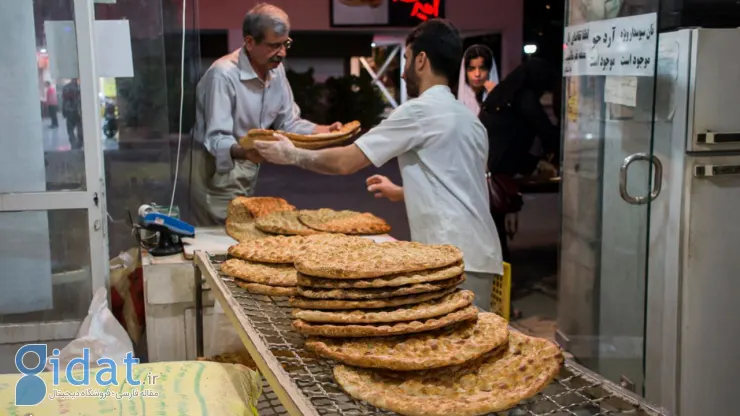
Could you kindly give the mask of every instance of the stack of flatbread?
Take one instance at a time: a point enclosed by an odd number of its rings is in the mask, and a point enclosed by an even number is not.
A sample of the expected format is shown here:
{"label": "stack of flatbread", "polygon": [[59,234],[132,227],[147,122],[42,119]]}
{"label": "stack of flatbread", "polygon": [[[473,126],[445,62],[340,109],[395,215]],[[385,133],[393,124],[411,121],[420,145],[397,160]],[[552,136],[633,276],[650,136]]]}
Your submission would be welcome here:
{"label": "stack of flatbread", "polygon": [[252,293],[270,296],[288,296],[296,294],[297,272],[293,264],[297,255],[308,247],[325,247],[329,249],[336,246],[348,244],[374,244],[369,240],[358,237],[351,237],[338,234],[321,234],[308,236],[274,236],[243,242],[229,248],[228,253],[231,258],[225,261],[221,266],[222,273],[234,278],[237,285]]}
{"label": "stack of flatbread", "polygon": [[246,136],[242,137],[239,142],[242,147],[249,150],[254,148],[254,142],[259,140],[266,141],[275,141],[278,139],[273,135],[277,133],[287,137],[297,148],[312,149],[319,149],[341,143],[351,138],[359,132],[361,125],[359,121],[353,121],[343,125],[339,130],[329,133],[322,133],[305,135],[281,131],[261,129],[253,129],[248,132]]}
{"label": "stack of flatbread", "polygon": [[474,293],[456,288],[464,279],[462,253],[453,246],[400,242],[334,247],[308,247],[294,259],[297,272],[297,295],[289,300],[293,307],[294,329],[307,336],[306,347],[319,355],[342,363],[333,370],[337,382],[351,395],[383,409],[410,415],[476,415],[505,410],[538,393],[558,374],[563,360],[559,347],[546,340],[529,337],[509,330],[506,320],[493,313],[481,313],[472,305]]}
{"label": "stack of flatbread", "polygon": [[370,213],[362,213],[348,210],[338,211],[324,208],[316,210],[287,210],[275,212],[257,218],[255,224],[256,228],[263,233],[285,235],[310,235],[324,233],[335,233],[351,235],[373,235],[389,233],[391,227],[384,220]]}
{"label": "stack of flatbread", "polygon": [[255,225],[255,219],[275,212],[292,211],[296,211],[295,207],[282,198],[274,197],[237,197],[231,201],[227,208],[226,229],[227,234],[239,242],[248,241],[267,237],[269,235],[259,230]]}
{"label": "stack of flatbread", "polygon": [[296,257],[295,266],[298,271],[297,296],[290,299],[295,319],[293,327],[304,335],[334,338],[361,337],[383,337],[436,330],[464,321],[475,321],[479,313],[472,304],[472,293],[458,290],[457,286],[465,279],[462,262],[462,254],[456,247],[427,245],[411,242],[390,242],[339,247],[310,247]]}

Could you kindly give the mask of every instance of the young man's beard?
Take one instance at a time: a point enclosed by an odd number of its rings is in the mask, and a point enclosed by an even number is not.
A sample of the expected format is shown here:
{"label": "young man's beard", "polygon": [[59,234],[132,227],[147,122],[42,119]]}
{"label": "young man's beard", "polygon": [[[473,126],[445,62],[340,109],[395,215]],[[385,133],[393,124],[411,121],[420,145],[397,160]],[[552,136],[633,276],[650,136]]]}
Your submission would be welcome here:
{"label": "young man's beard", "polygon": [[406,82],[406,86],[407,96],[410,98],[417,98],[419,95],[419,88],[420,80],[418,75],[415,70],[412,68],[407,71]]}

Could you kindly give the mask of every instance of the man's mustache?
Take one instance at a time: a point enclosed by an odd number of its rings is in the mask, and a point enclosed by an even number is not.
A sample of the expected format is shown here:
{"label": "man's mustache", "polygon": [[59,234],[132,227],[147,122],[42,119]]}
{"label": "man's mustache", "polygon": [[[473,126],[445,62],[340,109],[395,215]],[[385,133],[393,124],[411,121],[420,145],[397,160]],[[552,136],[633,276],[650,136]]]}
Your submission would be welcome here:
{"label": "man's mustache", "polygon": [[284,61],[285,58],[281,56],[277,55],[270,58],[270,62],[276,63],[280,63]]}

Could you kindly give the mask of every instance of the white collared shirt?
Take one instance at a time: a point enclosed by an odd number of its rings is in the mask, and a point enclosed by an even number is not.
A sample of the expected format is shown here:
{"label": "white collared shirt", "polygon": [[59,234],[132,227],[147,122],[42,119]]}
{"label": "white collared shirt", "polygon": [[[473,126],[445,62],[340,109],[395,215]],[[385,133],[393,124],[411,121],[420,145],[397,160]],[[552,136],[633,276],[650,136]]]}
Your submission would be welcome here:
{"label": "white collared shirt", "polygon": [[311,134],[316,125],[300,118],[300,110],[295,103],[292,91],[286,77],[284,65],[270,71],[267,81],[262,81],[253,69],[242,47],[214,62],[199,82],[196,89],[196,112],[195,137],[197,141],[204,144],[206,148],[216,159],[216,169],[220,172],[226,172],[232,169],[234,165],[230,155],[230,148],[251,129],[274,129],[303,134]]}
{"label": "white collared shirt", "polygon": [[206,72],[197,85],[196,94],[196,122],[194,128],[194,139],[203,146],[208,153],[199,152],[194,156],[192,169],[194,179],[191,184],[192,193],[191,206],[193,213],[200,224],[224,223],[228,203],[237,196],[251,196],[255,189],[259,165],[247,160],[232,160],[230,150],[233,145],[251,129],[275,129],[302,134],[312,134],[316,124],[300,118],[300,111],[294,100],[292,92],[282,65],[270,71],[266,81],[262,81],[254,71],[243,48],[217,60]]}
{"label": "white collared shirt", "polygon": [[448,87],[439,85],[426,90],[420,97],[408,101],[400,106],[384,121],[354,142],[375,166],[380,167],[394,157],[398,157],[403,183],[405,203],[409,220],[412,240],[430,244],[453,244],[463,251],[466,270],[471,272],[503,274],[501,247],[489,208],[489,197],[485,176],[488,151],[488,139],[486,131],[476,115],[455,98]]}

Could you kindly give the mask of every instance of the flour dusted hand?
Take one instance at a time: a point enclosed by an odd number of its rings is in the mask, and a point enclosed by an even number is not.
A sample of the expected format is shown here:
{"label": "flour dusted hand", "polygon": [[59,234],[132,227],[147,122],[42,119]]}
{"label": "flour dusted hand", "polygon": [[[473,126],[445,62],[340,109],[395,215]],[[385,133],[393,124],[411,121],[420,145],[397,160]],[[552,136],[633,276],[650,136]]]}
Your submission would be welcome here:
{"label": "flour dusted hand", "polygon": [[277,141],[265,141],[259,140],[254,143],[255,148],[264,159],[274,164],[287,165],[295,163],[296,155],[296,149],[293,143],[286,137],[278,133],[274,133],[273,136],[277,138]]}

